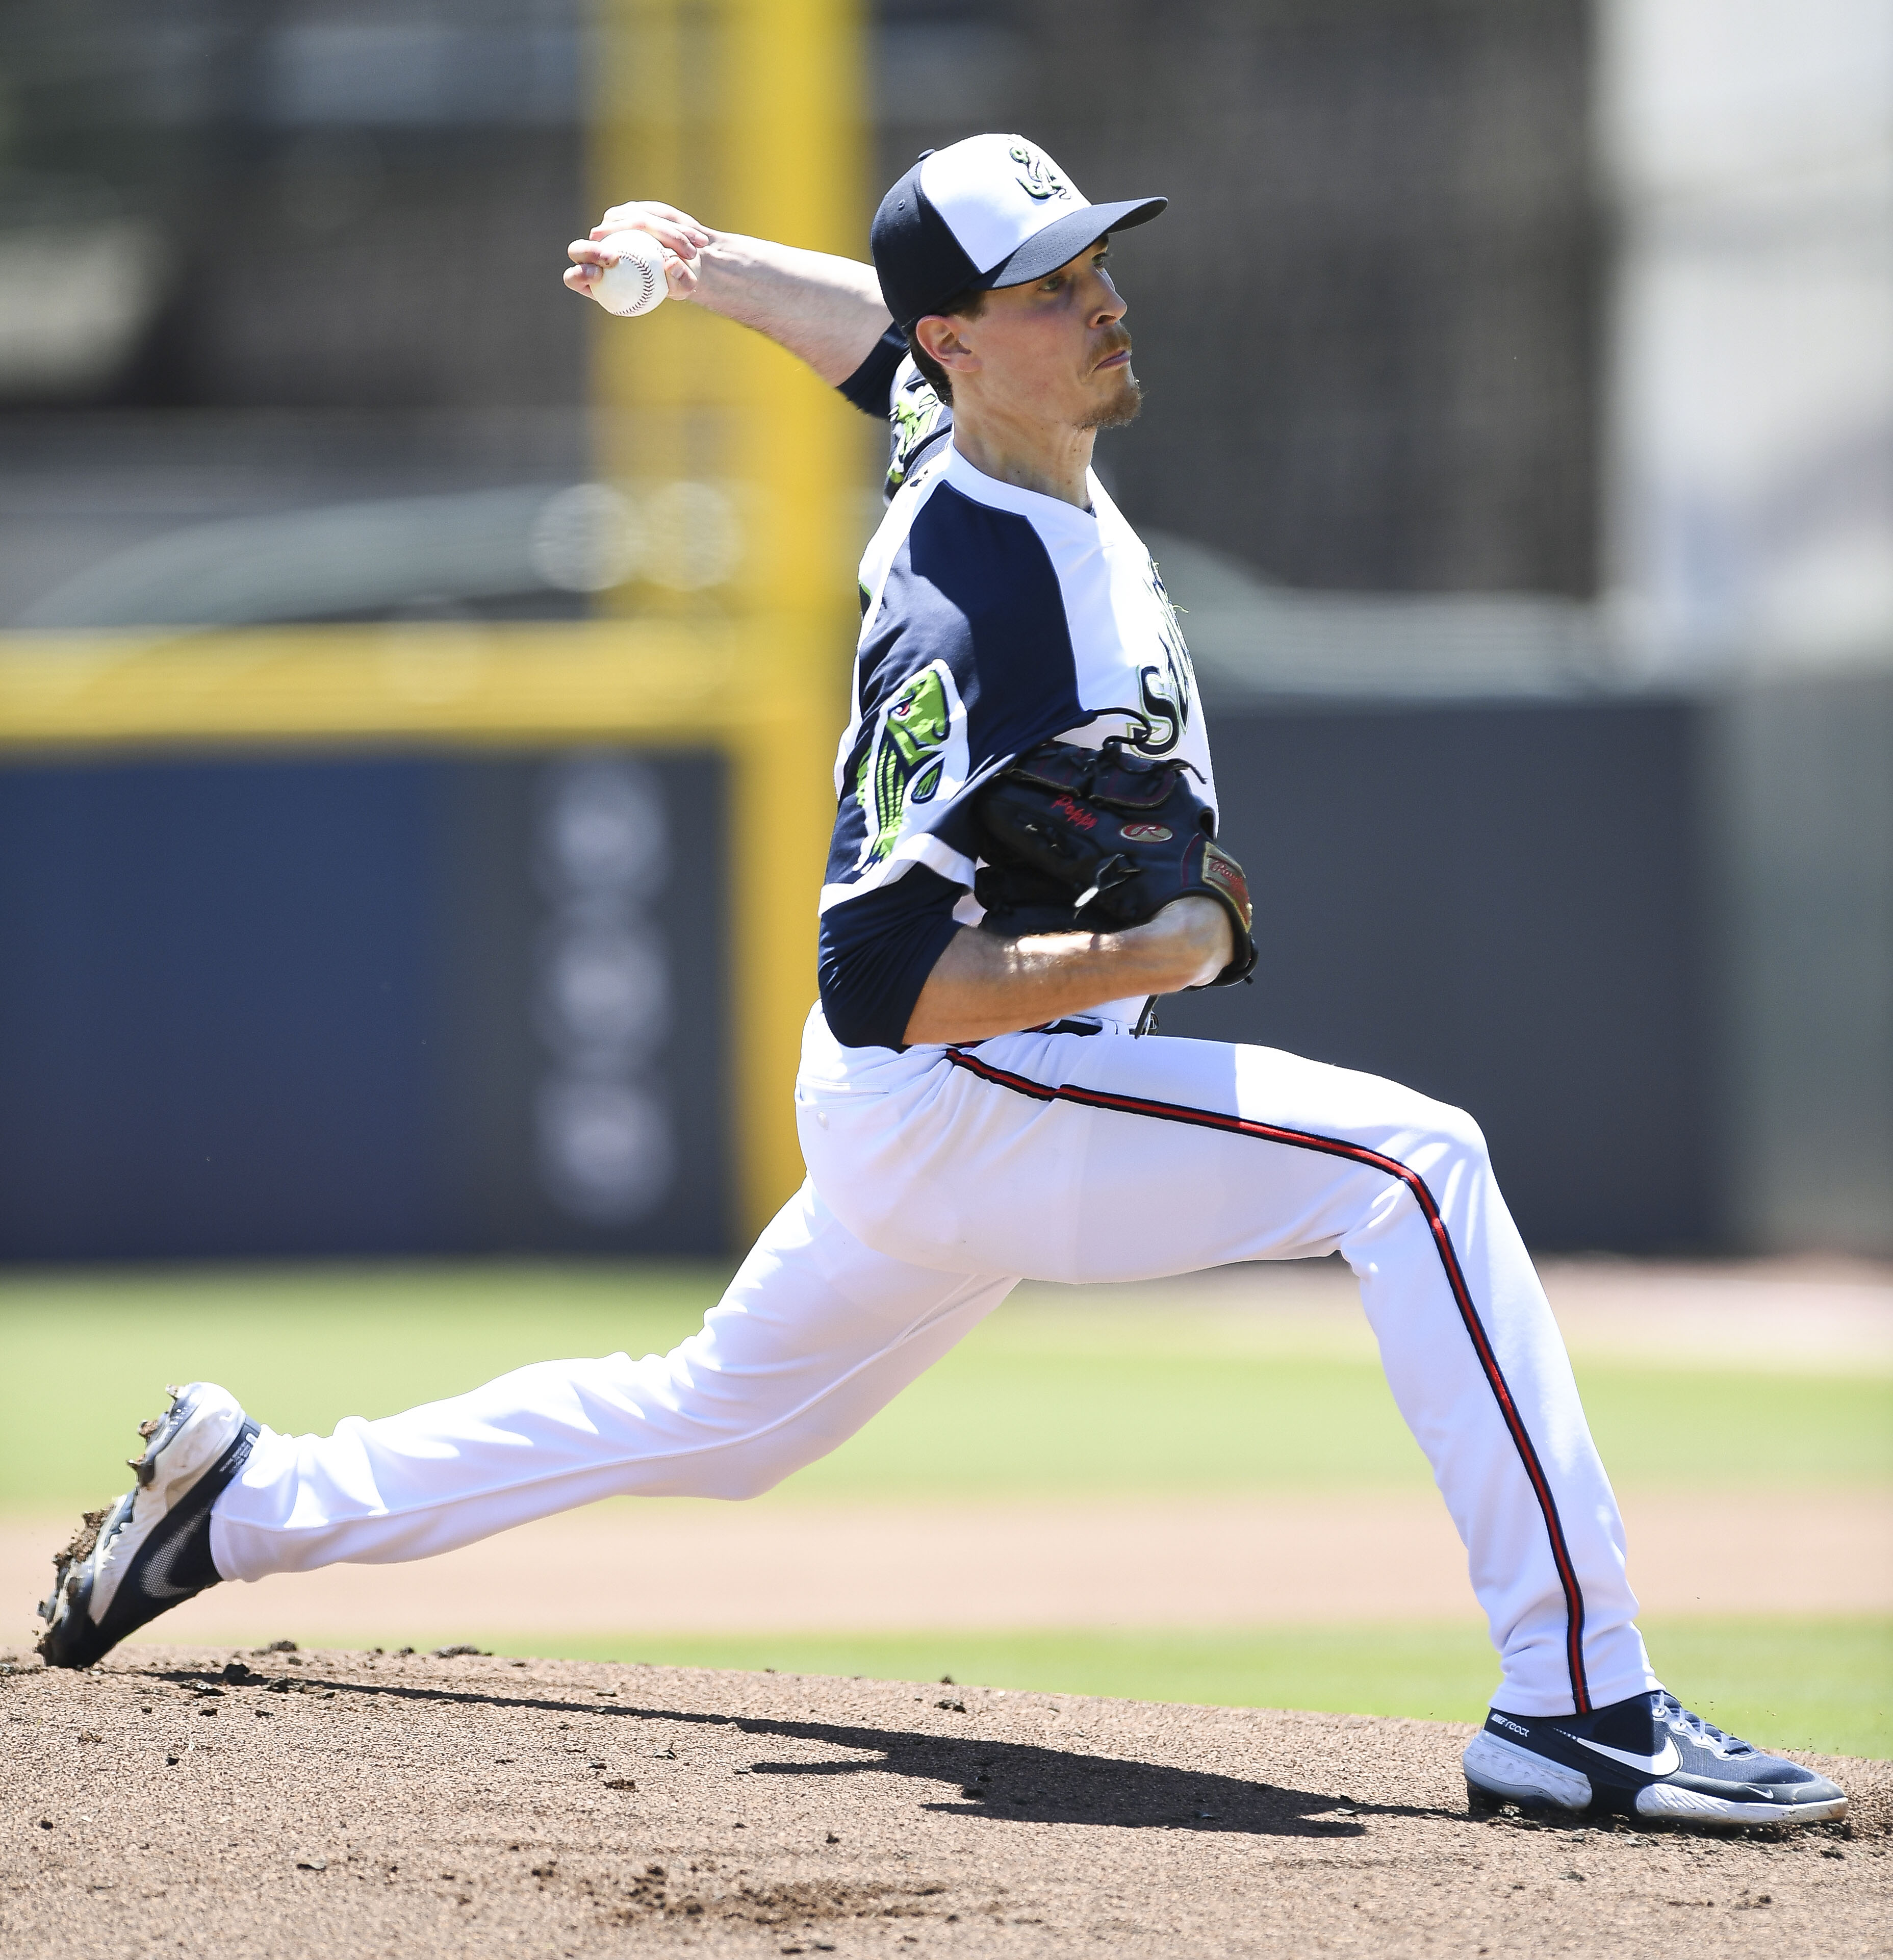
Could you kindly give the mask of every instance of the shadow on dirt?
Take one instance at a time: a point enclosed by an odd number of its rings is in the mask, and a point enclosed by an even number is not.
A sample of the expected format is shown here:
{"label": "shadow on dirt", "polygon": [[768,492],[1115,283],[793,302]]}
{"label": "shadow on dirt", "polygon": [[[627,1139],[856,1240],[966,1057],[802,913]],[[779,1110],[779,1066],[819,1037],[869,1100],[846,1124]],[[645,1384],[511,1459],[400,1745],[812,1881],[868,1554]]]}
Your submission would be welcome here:
{"label": "shadow on dirt", "polygon": [[[1007,1821],[1344,1839],[1363,1835],[1357,1816],[1390,1815],[1464,1818],[1462,1812],[1357,1803],[1352,1797],[1266,1785],[1230,1777],[1052,1748],[994,1741],[978,1736],[974,1716],[966,1739],[918,1732],[765,1717],[732,1717],[632,1706],[621,1701],[579,1701],[343,1679],[326,1675],[282,1684],[295,1692],[312,1688],[423,1703],[436,1703],[732,1729],[746,1736],[812,1742],[861,1753],[863,1760],[814,1762],[757,1761],[749,1772],[758,1776],[818,1778],[882,1774],[944,1786],[941,1796],[922,1807],[937,1812]],[[167,1675],[180,1682],[228,1678],[187,1671]],[[243,1685],[268,1689],[259,1675]]]}
{"label": "shadow on dirt", "polygon": [[1266,1785],[1217,1774],[1051,1748],[994,1742],[972,1734],[965,1741],[920,1732],[740,1717],[729,1725],[748,1735],[810,1741],[874,1754],[874,1760],[810,1763],[758,1761],[750,1773],[760,1776],[829,1777],[882,1774],[942,1783],[951,1793],[921,1806],[930,1811],[1016,1822],[1166,1828],[1309,1837],[1354,1838],[1363,1834],[1354,1806],[1346,1798]]}

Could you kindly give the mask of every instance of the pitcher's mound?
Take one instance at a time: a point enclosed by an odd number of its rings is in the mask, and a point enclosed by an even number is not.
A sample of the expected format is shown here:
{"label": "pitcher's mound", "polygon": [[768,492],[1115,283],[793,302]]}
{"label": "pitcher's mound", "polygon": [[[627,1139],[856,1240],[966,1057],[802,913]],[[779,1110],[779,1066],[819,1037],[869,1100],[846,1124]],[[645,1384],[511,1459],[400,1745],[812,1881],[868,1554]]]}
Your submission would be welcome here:
{"label": "pitcher's mound", "polygon": [[1457,1761],[1467,1730],[1414,1721],[1115,1702],[956,1687],[494,1659],[145,1648],[76,1675],[17,1663],[0,1681],[5,1764],[0,1940],[10,1955],[405,1956],[641,1953],[686,1946],[715,1954],[1465,1954],[1876,1953],[1885,1951],[1893,1764],[1822,1761],[1855,1799],[1847,1824],[1736,1838],[1468,1815]]}

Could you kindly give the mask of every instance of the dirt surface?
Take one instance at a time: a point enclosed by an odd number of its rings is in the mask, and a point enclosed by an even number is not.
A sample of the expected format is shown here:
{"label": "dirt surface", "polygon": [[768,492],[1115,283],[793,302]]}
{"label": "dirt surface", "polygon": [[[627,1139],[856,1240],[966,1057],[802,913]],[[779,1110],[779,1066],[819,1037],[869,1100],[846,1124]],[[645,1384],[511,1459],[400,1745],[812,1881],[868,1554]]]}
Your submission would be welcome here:
{"label": "dirt surface", "polygon": [[11,1955],[416,1956],[648,1953],[1426,1955],[1886,1954],[1893,1764],[1821,1761],[1855,1798],[1847,1824],[1737,1836],[1468,1815],[1456,1759],[1468,1730],[1421,1722],[1133,1704],[970,1688],[484,1658],[145,1649],[77,1676],[14,1662],[0,1680],[0,1946]]}

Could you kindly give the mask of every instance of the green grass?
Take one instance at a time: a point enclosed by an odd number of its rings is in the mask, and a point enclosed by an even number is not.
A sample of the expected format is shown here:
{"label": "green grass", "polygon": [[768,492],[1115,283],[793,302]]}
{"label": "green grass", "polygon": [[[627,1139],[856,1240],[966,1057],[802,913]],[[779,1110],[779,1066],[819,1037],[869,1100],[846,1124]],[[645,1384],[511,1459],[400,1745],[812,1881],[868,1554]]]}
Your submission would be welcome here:
{"label": "green grass", "polygon": [[[14,1384],[31,1384],[0,1429],[0,1503],[17,1510],[94,1503],[119,1482],[119,1467],[164,1382],[203,1377],[224,1381],[273,1428],[325,1431],[345,1414],[380,1414],[463,1390],[523,1362],[563,1355],[663,1351],[695,1328],[725,1276],[708,1268],[492,1265],[17,1275],[0,1284],[0,1338]],[[1257,1491],[1303,1488],[1426,1487],[1427,1466],[1398,1420],[1364,1334],[1310,1348],[1306,1332],[1245,1316],[1150,1303],[1134,1306],[1016,1304],[998,1314],[845,1447],[791,1480],[781,1501]],[[1619,1487],[1813,1487],[1893,1482],[1893,1381],[1883,1377],[1697,1370],[1610,1366],[1580,1369],[1593,1430]],[[1730,1448],[1729,1438],[1759,1436],[1767,1447]]]}
{"label": "green grass", "polygon": [[163,1405],[163,1385],[199,1378],[223,1381],[269,1427],[292,1433],[329,1430],[343,1414],[380,1415],[464,1390],[526,1362],[556,1356],[667,1348],[698,1325],[727,1275],[709,1267],[495,1265],[479,1266],[289,1267],[14,1275],[0,1281],[0,1344],[15,1382],[34,1385],[16,1424],[0,1428],[0,1502],[14,1508],[68,1504],[116,1478],[122,1459],[135,1452],[137,1421]]}
{"label": "green grass", "polygon": [[[1204,1632],[1077,1631],[857,1635],[637,1636],[629,1640],[547,1638],[480,1643],[514,1654],[938,1682],[946,1674],[957,1683],[1144,1700],[1306,1709],[1471,1722],[1482,1720],[1497,1673],[1491,1650],[1476,1625],[1405,1624]],[[1691,1707],[1733,1732],[1774,1747],[1883,1758],[1893,1755],[1893,1620],[1840,1620],[1651,1622],[1644,1628],[1655,1667]]]}

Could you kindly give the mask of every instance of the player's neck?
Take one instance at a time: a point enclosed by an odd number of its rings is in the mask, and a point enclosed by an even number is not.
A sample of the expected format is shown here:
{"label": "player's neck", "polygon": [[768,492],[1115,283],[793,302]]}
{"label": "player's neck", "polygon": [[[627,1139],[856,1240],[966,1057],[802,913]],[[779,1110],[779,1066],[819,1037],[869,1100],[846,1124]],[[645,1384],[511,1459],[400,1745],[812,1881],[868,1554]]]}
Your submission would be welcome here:
{"label": "player's neck", "polygon": [[1090,504],[1087,480],[1096,436],[1096,429],[1057,425],[955,401],[953,444],[963,458],[984,476],[1088,510]]}

